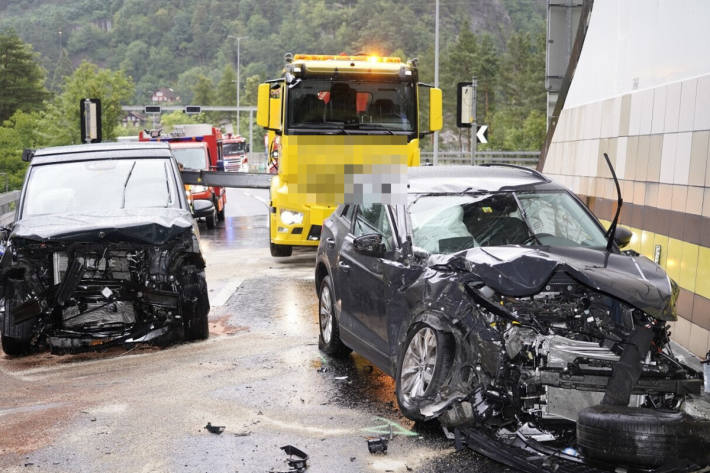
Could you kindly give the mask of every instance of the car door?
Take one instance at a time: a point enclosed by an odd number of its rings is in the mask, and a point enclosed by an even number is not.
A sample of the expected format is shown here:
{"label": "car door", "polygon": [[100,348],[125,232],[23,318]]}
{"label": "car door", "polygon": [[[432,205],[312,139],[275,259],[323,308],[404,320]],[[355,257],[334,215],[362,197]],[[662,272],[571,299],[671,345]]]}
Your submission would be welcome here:
{"label": "car door", "polygon": [[[394,235],[390,211],[386,205],[381,204],[357,205],[352,224],[351,231],[344,239],[339,256],[338,267],[341,277],[340,283],[343,318],[347,319],[349,324],[347,328],[356,339],[360,352],[379,366],[390,364],[386,310],[387,304],[387,287],[383,276],[384,269],[393,259],[397,245]],[[355,238],[375,233],[381,235],[386,250],[383,258],[365,255],[355,250],[354,243]]]}
{"label": "car door", "polygon": [[340,255],[340,250],[344,244],[344,240],[350,232],[352,225],[351,223],[356,205],[348,204],[338,207],[334,213],[324,221],[321,237],[321,247],[324,253],[324,257],[327,261],[327,266],[333,282],[334,302],[340,328],[346,330],[351,326],[347,316],[344,316],[342,310],[342,300],[341,296],[347,289],[348,278],[346,273],[339,269]]}

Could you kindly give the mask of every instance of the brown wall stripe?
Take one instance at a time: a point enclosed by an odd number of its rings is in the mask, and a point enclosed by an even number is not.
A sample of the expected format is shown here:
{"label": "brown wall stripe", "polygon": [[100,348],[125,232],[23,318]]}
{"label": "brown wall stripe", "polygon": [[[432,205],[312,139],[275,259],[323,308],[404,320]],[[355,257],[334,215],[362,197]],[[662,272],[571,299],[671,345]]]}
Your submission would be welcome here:
{"label": "brown wall stripe", "polygon": [[[621,224],[663,235],[700,246],[710,247],[710,217],[640,205],[624,202],[619,219]],[[597,217],[608,220],[613,219],[617,201],[603,198],[578,195]]]}
{"label": "brown wall stripe", "polygon": [[[619,220],[621,224],[645,230],[701,246],[710,247],[710,218],[687,213],[628,203],[624,203],[622,209]],[[682,288],[681,287],[677,305],[679,315],[695,324],[710,330],[710,299]],[[602,198],[579,195],[597,217],[612,221],[616,207],[616,201]]]}

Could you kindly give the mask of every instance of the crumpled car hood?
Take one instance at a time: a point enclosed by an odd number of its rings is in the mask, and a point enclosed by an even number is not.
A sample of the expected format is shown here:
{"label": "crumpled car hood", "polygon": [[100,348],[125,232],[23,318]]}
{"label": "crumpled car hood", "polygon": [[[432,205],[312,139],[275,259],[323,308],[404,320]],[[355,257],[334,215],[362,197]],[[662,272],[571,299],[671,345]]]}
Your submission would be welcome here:
{"label": "crumpled car hood", "polygon": [[104,212],[100,214],[71,214],[36,216],[24,218],[15,224],[11,237],[40,241],[82,241],[86,242],[103,241],[125,241],[161,245],[190,229],[193,225],[192,215],[184,209],[166,208],[146,208],[142,209],[126,209]]}
{"label": "crumpled car hood", "polygon": [[[583,247],[528,248],[516,247],[478,247],[447,257],[434,263],[447,263],[462,256],[466,261],[466,268],[497,292],[510,297],[527,297],[541,292],[554,273],[560,271],[565,273],[580,283],[621,300],[660,320],[673,321],[677,319],[675,303],[679,292],[677,284],[669,278],[663,269],[644,256],[629,256]],[[440,259],[438,254],[434,259]]]}

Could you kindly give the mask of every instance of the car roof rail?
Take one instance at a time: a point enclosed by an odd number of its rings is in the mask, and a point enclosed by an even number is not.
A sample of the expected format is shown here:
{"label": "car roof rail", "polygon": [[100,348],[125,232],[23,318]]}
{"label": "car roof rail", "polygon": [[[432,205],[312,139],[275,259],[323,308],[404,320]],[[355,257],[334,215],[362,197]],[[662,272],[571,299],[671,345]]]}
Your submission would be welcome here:
{"label": "car roof rail", "polygon": [[545,176],[541,173],[535,169],[519,165],[506,163],[481,163],[480,166],[492,167],[495,166],[506,167],[518,169],[530,172],[530,173],[546,182],[551,182],[550,179]]}

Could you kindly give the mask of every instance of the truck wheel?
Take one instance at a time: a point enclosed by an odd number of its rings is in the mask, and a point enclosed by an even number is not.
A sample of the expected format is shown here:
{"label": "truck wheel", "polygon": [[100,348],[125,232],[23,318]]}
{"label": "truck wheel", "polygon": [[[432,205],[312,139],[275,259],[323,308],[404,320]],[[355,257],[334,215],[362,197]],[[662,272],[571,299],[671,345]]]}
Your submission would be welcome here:
{"label": "truck wheel", "polygon": [[579,414],[577,424],[577,442],[585,457],[600,462],[618,465],[622,464],[646,467],[656,467],[679,457],[682,452],[687,451],[686,446],[693,439],[688,417],[680,412],[621,406],[597,405],[582,410]]}
{"label": "truck wheel", "polygon": [[[185,277],[193,280],[190,285],[194,291],[197,291],[197,300],[183,305],[186,309],[183,314],[184,322],[185,339],[190,340],[203,340],[208,338],[209,334],[209,323],[208,319],[210,307],[204,271],[194,275]],[[195,271],[194,266],[191,270]]]}
{"label": "truck wheel", "polygon": [[343,344],[339,335],[339,327],[334,308],[335,298],[332,289],[332,285],[330,276],[326,276],[321,283],[319,294],[319,349],[330,356],[337,357],[346,357],[352,350]]}
{"label": "truck wheel", "polygon": [[216,210],[217,208],[217,218],[220,222],[225,220],[225,209],[224,204],[220,210],[218,205],[219,199],[214,199],[214,206]]}
{"label": "truck wheel", "polygon": [[211,215],[205,218],[206,224],[207,229],[214,229],[217,223],[217,214],[216,207],[215,209]]}
{"label": "truck wheel", "polygon": [[270,243],[270,251],[272,257],[287,257],[292,255],[293,247],[289,245],[282,245]]}
{"label": "truck wheel", "polygon": [[454,340],[450,334],[437,330],[425,323],[417,323],[411,327],[404,344],[404,349],[399,355],[396,374],[396,395],[400,410],[405,417],[415,421],[422,421],[427,419],[420,413],[420,402],[433,395],[439,391],[450,370],[452,364],[454,351]]}

